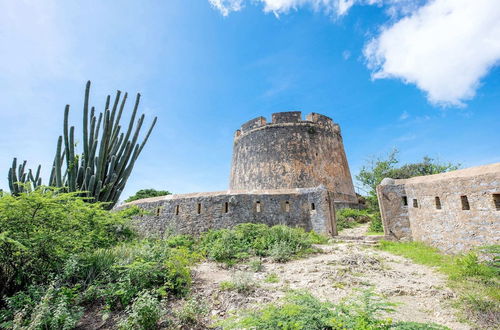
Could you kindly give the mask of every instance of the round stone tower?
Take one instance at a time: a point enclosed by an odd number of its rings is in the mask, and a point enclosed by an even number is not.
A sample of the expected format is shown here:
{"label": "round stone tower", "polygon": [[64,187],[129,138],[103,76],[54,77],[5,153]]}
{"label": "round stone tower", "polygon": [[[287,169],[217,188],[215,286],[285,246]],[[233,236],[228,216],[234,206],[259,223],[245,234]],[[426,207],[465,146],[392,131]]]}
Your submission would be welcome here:
{"label": "round stone tower", "polygon": [[320,114],[312,113],[303,121],[300,111],[276,113],[272,115],[272,123],[267,123],[265,118],[259,117],[249,121],[241,126],[235,133],[230,181],[230,190],[256,190],[316,187],[322,185],[332,192],[336,203],[358,204],[346,157],[339,125],[334,123],[331,118]]}

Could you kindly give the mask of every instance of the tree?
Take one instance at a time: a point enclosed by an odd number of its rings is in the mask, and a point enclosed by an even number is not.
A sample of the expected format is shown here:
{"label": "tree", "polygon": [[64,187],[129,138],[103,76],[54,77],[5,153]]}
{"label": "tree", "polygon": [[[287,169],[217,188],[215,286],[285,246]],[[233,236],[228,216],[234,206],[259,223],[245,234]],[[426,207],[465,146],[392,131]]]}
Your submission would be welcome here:
{"label": "tree", "polygon": [[376,193],[376,188],[384,178],[405,179],[417,176],[436,174],[458,169],[461,164],[443,163],[424,155],[422,162],[405,164],[398,168],[399,161],[397,157],[399,151],[395,149],[389,153],[386,159],[378,158],[372,159],[368,165],[363,166],[356,178],[367,190],[368,194],[367,199],[368,208],[378,212],[378,205]]}
{"label": "tree", "polygon": [[[69,126],[69,114],[70,106],[66,105],[64,113],[63,134],[58,138],[55,156],[48,185],[59,188],[63,192],[78,192],[89,202],[105,202],[108,209],[112,208],[118,200],[123,190],[137,159],[148,139],[155,125],[157,118],[155,117],[141,143],[138,139],[145,117],[143,113],[135,122],[141,94],[137,94],[130,119],[123,131],[120,123],[127,98],[127,92],[121,98],[121,92],[117,91],[113,102],[108,94],[103,112],[97,114],[94,107],[89,107],[90,81],[86,83],[83,111],[82,131],[83,153],[76,154],[75,126]],[[28,192],[42,185],[39,165],[35,173],[30,169],[26,169],[26,161],[18,165],[15,157],[8,174],[9,186],[12,194],[17,196],[24,192]]]}
{"label": "tree", "polygon": [[162,196],[169,195],[171,194],[171,192],[162,190],[157,190],[150,188],[152,189],[142,189],[138,191],[133,195],[126,199],[125,202],[129,202],[137,200],[146,198]]}

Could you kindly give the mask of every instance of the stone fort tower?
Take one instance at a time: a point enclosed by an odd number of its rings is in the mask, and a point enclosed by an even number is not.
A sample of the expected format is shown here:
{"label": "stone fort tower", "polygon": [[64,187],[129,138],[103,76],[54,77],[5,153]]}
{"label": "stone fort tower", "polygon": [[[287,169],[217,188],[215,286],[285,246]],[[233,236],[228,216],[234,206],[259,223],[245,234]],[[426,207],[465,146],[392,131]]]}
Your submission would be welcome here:
{"label": "stone fort tower", "polygon": [[354,189],[345,153],[339,126],[326,116],[313,113],[303,120],[300,112],[283,112],[272,114],[272,122],[267,123],[265,118],[259,117],[244,124],[235,134],[229,190],[225,191],[170,195],[144,199],[131,202],[123,205],[134,204],[150,212],[136,218],[138,228],[144,233],[157,236],[166,233],[198,234],[210,229],[229,228],[237,224],[246,222],[299,227],[328,235],[337,235],[335,210],[347,207],[358,208],[359,204]]}
{"label": "stone fort tower", "polygon": [[333,194],[333,198],[338,206],[348,206],[355,207],[358,203],[345,153],[339,125],[333,122],[331,118],[315,113],[308,114],[304,121],[300,111],[273,113],[271,123],[267,123],[265,117],[259,117],[249,121],[241,126],[235,133],[229,191],[249,191],[317,187],[322,185]]}

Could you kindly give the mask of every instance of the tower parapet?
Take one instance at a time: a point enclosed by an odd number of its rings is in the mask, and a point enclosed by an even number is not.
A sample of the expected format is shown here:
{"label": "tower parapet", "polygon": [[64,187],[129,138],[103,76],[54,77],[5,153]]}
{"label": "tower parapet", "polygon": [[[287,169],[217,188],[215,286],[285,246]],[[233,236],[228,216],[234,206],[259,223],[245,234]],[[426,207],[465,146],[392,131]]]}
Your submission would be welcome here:
{"label": "tower parapet", "polygon": [[272,121],[268,123],[264,117],[258,117],[249,121],[242,125],[235,135],[230,182],[230,190],[252,190],[306,188],[324,186],[336,196],[336,200],[348,203],[357,203],[355,192],[344,149],[339,125],[333,122],[332,118],[316,113],[310,113],[304,120],[300,111],[272,113]]}

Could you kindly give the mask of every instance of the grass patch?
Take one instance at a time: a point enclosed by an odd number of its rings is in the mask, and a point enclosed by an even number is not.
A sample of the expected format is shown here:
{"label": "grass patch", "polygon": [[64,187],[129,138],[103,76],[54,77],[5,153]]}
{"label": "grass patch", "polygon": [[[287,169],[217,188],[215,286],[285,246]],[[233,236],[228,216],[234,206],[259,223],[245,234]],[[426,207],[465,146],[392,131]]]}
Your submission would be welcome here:
{"label": "grass patch", "polygon": [[449,286],[455,289],[459,295],[459,302],[456,306],[461,309],[464,319],[472,320],[485,327],[497,325],[500,323],[500,269],[498,263],[499,250],[497,246],[489,247],[485,251],[493,255],[490,262],[480,262],[477,252],[471,252],[465,255],[454,256],[442,254],[437,249],[418,242],[401,242],[381,241],[379,249],[408,258],[417,263],[433,267],[448,276]]}
{"label": "grass patch", "polygon": [[264,280],[264,282],[269,283],[278,283],[279,281],[279,277],[274,273],[269,273]]}
{"label": "grass patch", "polygon": [[365,292],[355,299],[337,305],[321,301],[308,292],[302,291],[298,292],[294,291],[288,293],[285,298],[278,302],[265,305],[259,310],[241,311],[234,317],[218,322],[223,329],[304,329],[312,330],[333,329],[410,329],[414,330],[423,329],[448,329],[445,327],[433,324],[426,324],[410,322],[393,322],[388,318],[382,318],[381,314],[392,312],[394,305],[385,301],[370,291]]}

